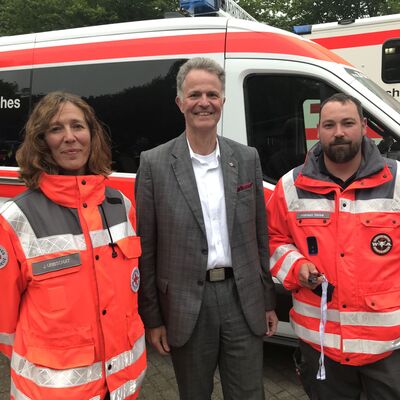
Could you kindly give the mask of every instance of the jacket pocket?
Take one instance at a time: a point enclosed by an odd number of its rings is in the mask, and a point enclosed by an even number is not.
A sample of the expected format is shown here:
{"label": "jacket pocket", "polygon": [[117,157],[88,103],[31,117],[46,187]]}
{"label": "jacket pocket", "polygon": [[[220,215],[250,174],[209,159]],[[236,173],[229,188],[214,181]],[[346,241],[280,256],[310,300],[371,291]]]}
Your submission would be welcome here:
{"label": "jacket pocket", "polygon": [[157,278],[157,287],[161,293],[166,294],[167,294],[168,288],[168,280],[166,279],[161,278]]}
{"label": "jacket pocket", "polygon": [[394,214],[387,213],[383,214],[360,215],[360,220],[362,224],[366,227],[377,228],[395,228],[399,226],[400,222],[400,218]]}
{"label": "jacket pocket", "polygon": [[126,258],[130,259],[139,258],[141,254],[141,250],[140,237],[136,236],[131,236],[124,238],[125,239],[118,240],[116,244]]}
{"label": "jacket pocket", "polygon": [[37,282],[59,277],[63,277],[67,275],[75,273],[79,271],[81,267],[81,257],[80,253],[75,253],[69,254],[60,255],[56,257],[52,257],[47,259],[33,260],[29,260],[28,263],[29,269],[32,276],[33,281],[37,281]]}
{"label": "jacket pocket", "polygon": [[137,341],[144,333],[144,327],[142,321],[138,313],[131,313],[133,314],[128,314],[126,319],[127,323],[127,332],[130,345],[133,347]]}
{"label": "jacket pocket", "polygon": [[365,302],[367,307],[375,311],[383,311],[393,309],[400,309],[400,290],[395,290],[390,292],[384,292],[369,294],[365,296]]}
{"label": "jacket pocket", "polygon": [[298,227],[313,226],[317,226],[321,227],[328,226],[331,224],[331,220],[329,217],[325,218],[298,218],[297,216],[296,220],[296,224]]}
{"label": "jacket pocket", "polygon": [[24,331],[24,340],[27,348],[26,357],[29,361],[37,365],[60,370],[79,367],[88,366],[94,363],[95,357],[95,348],[91,328],[90,326],[85,326],[66,331],[46,335],[30,331]]}

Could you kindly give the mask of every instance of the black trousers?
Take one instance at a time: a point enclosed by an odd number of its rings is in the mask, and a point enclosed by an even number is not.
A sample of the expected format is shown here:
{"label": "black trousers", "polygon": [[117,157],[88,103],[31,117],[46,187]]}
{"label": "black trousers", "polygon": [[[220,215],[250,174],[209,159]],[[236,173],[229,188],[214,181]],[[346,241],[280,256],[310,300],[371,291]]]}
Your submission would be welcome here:
{"label": "black trousers", "polygon": [[302,362],[300,366],[301,379],[304,387],[311,400],[359,400],[363,399],[374,400],[400,400],[400,350],[396,350],[388,357],[371,364],[360,366],[355,366],[343,365],[332,360],[325,356],[326,380],[322,381],[316,379],[319,363],[320,353],[304,342],[300,340],[300,347],[302,358]]}

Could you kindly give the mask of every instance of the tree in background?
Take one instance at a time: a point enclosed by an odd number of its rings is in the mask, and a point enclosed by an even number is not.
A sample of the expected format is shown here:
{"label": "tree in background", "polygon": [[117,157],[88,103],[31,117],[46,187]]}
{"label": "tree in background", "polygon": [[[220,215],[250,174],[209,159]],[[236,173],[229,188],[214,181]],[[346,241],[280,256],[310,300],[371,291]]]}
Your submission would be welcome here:
{"label": "tree in background", "polygon": [[294,25],[313,24],[328,22],[332,22],[345,19],[352,19],[400,13],[400,4],[399,0],[366,0],[362,1],[348,0],[244,0],[235,0],[238,4],[259,21],[269,23],[267,24],[291,31]]}
{"label": "tree in background", "polygon": [[165,11],[172,11],[178,9],[178,0],[0,0],[0,35],[11,35],[70,28],[103,24],[158,18],[162,18]]}
{"label": "tree in background", "polygon": [[[0,0],[0,35],[11,35],[70,28],[103,24],[149,19],[162,18],[165,12],[178,10],[179,0]],[[362,1],[346,0],[234,0],[244,9],[259,21],[291,31],[294,25],[311,24],[320,23],[352,18],[400,13],[400,0],[366,0]]]}

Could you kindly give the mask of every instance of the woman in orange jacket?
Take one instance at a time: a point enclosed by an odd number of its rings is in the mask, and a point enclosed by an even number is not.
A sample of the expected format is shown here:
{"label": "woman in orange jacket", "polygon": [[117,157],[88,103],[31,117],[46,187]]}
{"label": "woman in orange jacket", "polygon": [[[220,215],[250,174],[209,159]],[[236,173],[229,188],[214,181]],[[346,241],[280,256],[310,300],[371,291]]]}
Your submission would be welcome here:
{"label": "woman in orange jacket", "polygon": [[106,134],[90,106],[78,96],[61,92],[53,92],[42,98],[33,111],[26,125],[24,141],[16,154],[21,176],[29,189],[0,208],[0,350],[11,359],[11,399],[93,400],[137,398],[146,369],[146,356],[143,326],[137,311],[137,294],[140,280],[138,261],[141,250],[139,237],[135,234],[135,211],[129,200],[120,192],[104,185],[110,172],[111,154]]}

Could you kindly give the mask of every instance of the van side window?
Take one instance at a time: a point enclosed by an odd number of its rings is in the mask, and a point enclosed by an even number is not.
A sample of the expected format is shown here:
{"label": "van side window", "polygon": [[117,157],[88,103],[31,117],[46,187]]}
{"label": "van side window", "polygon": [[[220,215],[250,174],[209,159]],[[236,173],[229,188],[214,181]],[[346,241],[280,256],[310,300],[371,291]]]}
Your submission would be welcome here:
{"label": "van side window", "polygon": [[400,82],[400,38],[396,39],[391,39],[387,41],[383,44],[382,51],[382,78],[383,82],[388,83],[396,83]]}
{"label": "van side window", "polygon": [[0,137],[0,165],[5,166],[16,166],[15,153],[22,139],[22,131],[29,110],[30,82],[30,70],[3,71],[0,72],[0,118],[1,122]]}
{"label": "van side window", "polygon": [[32,96],[34,104],[42,96],[54,90],[64,90],[80,95],[93,107],[97,115],[106,125],[109,129],[112,140],[113,170],[120,172],[136,172],[139,165],[139,159],[141,151],[152,148],[177,136],[184,131],[184,121],[182,115],[175,103],[176,91],[175,77],[178,69],[185,60],[174,60],[141,61],[106,63],[101,63],[44,68],[37,68],[33,70]]}
{"label": "van side window", "polygon": [[317,128],[320,99],[325,99],[337,91],[319,80],[308,77],[289,75],[254,75],[247,76],[244,83],[247,133],[249,145],[256,147],[259,153],[265,180],[274,183],[283,175],[293,168],[303,163],[307,152],[317,140]]}

